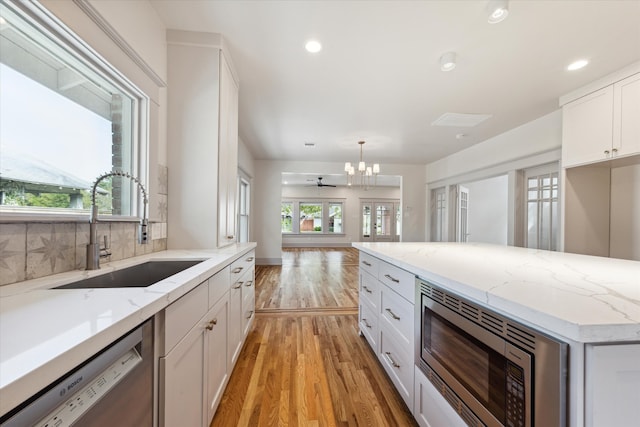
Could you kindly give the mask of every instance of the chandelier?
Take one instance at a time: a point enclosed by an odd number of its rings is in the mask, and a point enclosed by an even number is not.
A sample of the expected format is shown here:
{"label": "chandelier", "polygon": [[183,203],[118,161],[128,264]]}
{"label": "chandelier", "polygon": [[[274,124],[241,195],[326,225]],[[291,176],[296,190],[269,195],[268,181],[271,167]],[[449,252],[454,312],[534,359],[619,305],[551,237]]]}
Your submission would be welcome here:
{"label": "chandelier", "polygon": [[377,176],[380,172],[380,166],[377,162],[372,165],[367,166],[363,159],[363,147],[366,141],[359,141],[360,149],[360,158],[358,164],[358,170],[359,180],[356,176],[355,166],[353,166],[351,162],[346,162],[345,165],[344,170],[347,176],[347,185],[351,186],[359,181],[359,185],[362,187],[367,188],[371,185],[371,179],[373,176],[374,186],[377,184]]}

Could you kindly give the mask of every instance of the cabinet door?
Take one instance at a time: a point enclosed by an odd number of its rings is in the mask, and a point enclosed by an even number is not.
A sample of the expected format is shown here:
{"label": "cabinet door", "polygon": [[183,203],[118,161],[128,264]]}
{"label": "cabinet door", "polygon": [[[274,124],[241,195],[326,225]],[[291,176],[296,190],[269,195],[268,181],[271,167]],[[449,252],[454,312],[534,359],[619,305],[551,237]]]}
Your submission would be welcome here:
{"label": "cabinet door", "polygon": [[603,160],[609,157],[612,149],[613,133],[613,86],[609,86],[571,102],[563,106],[562,167],[568,167]]}
{"label": "cabinet door", "polygon": [[[227,366],[227,337],[229,301],[226,297],[220,300],[207,314],[205,317],[206,372],[207,421],[205,425],[209,425],[214,415],[228,379],[230,369]],[[190,424],[182,423],[177,425],[192,425]]]}
{"label": "cabinet door", "polygon": [[464,427],[467,425],[432,384],[417,366],[415,368],[415,392],[414,417],[420,427]]}
{"label": "cabinet door", "polygon": [[236,212],[238,132],[238,88],[228,63],[221,51],[220,56],[220,90],[219,129],[218,166],[218,246],[221,247],[235,242]]}
{"label": "cabinet door", "polygon": [[166,357],[160,358],[161,392],[160,415],[160,426],[169,427],[182,425],[187,426],[199,426],[204,425],[205,403],[204,389],[205,385],[205,329],[199,323],[178,343]]}
{"label": "cabinet door", "polygon": [[640,72],[619,82],[614,85],[614,127],[613,150],[617,150],[613,155],[622,156],[640,153]]}
{"label": "cabinet door", "polygon": [[253,275],[250,276],[248,280],[244,282],[243,289],[243,297],[242,310],[243,314],[242,325],[242,335],[243,339],[247,335],[252,324],[255,312],[255,288],[254,284]]}
{"label": "cabinet door", "polygon": [[230,291],[229,314],[229,354],[228,361],[230,368],[234,365],[240,352],[243,335],[243,322],[242,315],[243,311],[242,306],[242,287],[243,283],[238,281],[233,283]]}

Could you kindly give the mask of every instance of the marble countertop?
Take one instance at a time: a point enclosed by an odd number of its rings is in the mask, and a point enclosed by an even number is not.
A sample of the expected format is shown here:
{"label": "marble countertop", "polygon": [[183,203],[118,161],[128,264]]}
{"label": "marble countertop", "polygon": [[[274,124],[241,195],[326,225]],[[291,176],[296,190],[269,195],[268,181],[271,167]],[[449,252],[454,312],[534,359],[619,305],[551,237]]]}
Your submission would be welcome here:
{"label": "marble countertop", "polygon": [[[102,265],[99,271],[75,271],[0,287],[0,415],[4,414],[144,321],[150,318],[237,258],[256,247],[255,243],[233,245],[215,250],[169,250]],[[176,259],[205,260],[192,267],[146,288],[88,289],[52,289],[53,287],[156,259]]]}
{"label": "marble countertop", "polygon": [[353,243],[354,247],[408,271],[420,277],[540,330],[581,343],[596,343],[630,341],[640,341],[640,262],[608,258],[494,245],[469,243]]}

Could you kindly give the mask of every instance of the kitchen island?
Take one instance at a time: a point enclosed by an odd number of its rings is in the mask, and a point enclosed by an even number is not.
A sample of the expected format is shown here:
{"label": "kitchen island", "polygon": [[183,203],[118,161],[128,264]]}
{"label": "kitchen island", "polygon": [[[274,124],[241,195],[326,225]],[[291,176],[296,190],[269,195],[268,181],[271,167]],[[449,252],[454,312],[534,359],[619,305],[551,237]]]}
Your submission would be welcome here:
{"label": "kitchen island", "polygon": [[[353,243],[361,252],[361,271],[367,266],[362,264],[363,255],[380,261],[379,276],[383,285],[382,265],[387,265],[429,282],[568,344],[569,350],[568,420],[567,426],[585,426],[632,425],[640,416],[640,285],[640,262],[484,244],[434,243]],[[414,395],[414,416],[419,410],[418,396]]]}
{"label": "kitchen island", "polygon": [[[0,417],[144,321],[155,316],[193,290],[202,288],[208,282],[209,288],[214,289],[216,283],[209,279],[255,248],[256,243],[245,243],[212,250],[170,250],[132,258],[103,265],[100,270],[88,271],[74,271],[0,287]],[[150,260],[203,260],[194,266],[145,288],[81,289],[52,289],[57,286],[121,269]],[[216,298],[228,290],[230,280],[227,276],[225,289],[215,290]]]}

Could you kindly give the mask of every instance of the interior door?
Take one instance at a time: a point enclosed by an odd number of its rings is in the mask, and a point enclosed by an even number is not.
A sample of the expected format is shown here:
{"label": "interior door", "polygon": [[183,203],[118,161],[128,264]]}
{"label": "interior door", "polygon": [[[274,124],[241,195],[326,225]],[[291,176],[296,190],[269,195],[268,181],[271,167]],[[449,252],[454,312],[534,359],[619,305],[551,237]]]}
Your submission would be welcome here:
{"label": "interior door", "polygon": [[457,220],[457,231],[456,236],[458,242],[467,242],[469,234],[468,225],[469,194],[469,190],[465,187],[461,186],[458,186],[458,193]]}

